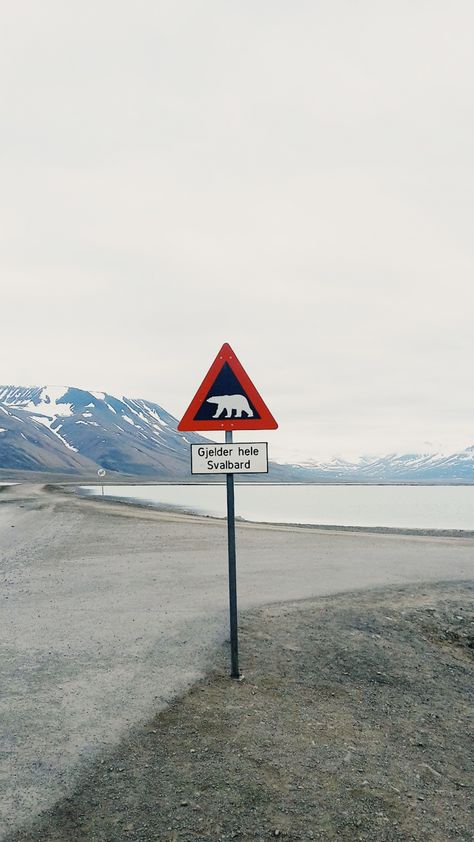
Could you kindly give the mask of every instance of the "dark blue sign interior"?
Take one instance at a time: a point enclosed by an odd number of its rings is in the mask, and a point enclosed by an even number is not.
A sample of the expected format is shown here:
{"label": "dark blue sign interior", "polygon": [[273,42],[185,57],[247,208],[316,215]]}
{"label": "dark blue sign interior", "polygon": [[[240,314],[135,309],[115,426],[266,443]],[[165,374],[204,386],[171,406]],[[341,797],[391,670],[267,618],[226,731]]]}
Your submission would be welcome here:
{"label": "dark blue sign interior", "polygon": [[[231,418],[261,418],[228,363],[225,362],[208,393],[198,412],[194,415],[194,420],[203,421]],[[209,400],[216,397],[215,401]]]}

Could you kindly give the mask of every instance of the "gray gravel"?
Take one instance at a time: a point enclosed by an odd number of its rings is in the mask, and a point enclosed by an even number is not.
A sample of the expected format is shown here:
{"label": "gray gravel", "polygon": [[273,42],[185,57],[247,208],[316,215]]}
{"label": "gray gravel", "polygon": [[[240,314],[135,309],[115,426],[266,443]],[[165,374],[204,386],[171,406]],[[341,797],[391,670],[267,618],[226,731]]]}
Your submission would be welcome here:
{"label": "gray gravel", "polygon": [[10,842],[137,842],[256,841],[279,837],[286,842],[315,839],[338,842],[471,842],[474,832],[473,795],[474,781],[473,723],[474,683],[474,584],[461,583],[360,592],[268,607],[244,616],[241,638],[248,653],[245,680],[239,683],[225,678],[226,647],[211,674],[170,707],[130,733],[86,773],[74,791]]}
{"label": "gray gravel", "polygon": [[[67,793],[87,769],[138,722],[144,721],[205,674],[227,633],[226,529],[222,522],[81,499],[62,492],[24,486],[11,488],[0,495],[0,519],[3,635],[0,653],[2,668],[0,767],[1,793],[1,834],[14,829]],[[267,603],[399,583],[467,579],[474,574],[472,539],[370,534],[240,524],[237,528],[239,596],[241,610]],[[241,652],[244,671],[247,652]]]}

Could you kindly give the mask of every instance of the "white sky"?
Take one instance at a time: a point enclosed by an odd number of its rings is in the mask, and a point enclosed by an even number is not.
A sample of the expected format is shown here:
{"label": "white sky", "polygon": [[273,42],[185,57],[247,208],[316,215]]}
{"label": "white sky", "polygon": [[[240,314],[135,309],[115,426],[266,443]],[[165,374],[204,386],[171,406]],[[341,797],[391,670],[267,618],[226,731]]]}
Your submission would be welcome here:
{"label": "white sky", "polygon": [[180,418],[224,340],[232,345],[281,427],[269,435],[271,457],[351,455],[411,449],[455,449],[474,444],[473,336],[474,174],[474,6],[471,1],[405,0],[309,0],[109,1],[20,0],[3,6],[0,36],[0,182],[1,382],[23,385],[68,384],[153,400]]}

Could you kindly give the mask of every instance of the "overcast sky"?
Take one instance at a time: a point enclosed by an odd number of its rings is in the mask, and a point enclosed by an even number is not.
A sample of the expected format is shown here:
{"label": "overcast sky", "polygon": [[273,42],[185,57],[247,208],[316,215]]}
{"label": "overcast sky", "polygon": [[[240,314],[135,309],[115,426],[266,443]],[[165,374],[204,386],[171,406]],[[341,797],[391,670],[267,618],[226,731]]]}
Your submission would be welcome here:
{"label": "overcast sky", "polygon": [[180,418],[223,342],[230,343],[281,426],[268,436],[271,456],[346,456],[411,449],[455,449],[474,444],[473,338],[474,272],[474,49],[474,6],[470,0],[386,0],[228,0],[193,1],[125,0],[21,0],[3,5],[0,38],[0,172],[1,382],[24,385],[67,384],[153,400]]}

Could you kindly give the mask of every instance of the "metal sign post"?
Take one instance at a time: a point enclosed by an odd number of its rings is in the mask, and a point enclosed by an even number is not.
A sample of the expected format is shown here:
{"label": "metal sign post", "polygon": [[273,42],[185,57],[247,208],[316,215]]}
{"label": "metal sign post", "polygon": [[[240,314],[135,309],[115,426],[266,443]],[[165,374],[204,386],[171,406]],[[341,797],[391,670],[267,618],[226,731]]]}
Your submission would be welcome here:
{"label": "metal sign post", "polygon": [[[103,468],[99,468],[97,472],[99,477],[101,478],[105,477],[106,473],[106,472]],[[102,483],[102,496],[104,496],[104,486]]]}
{"label": "metal sign post", "polygon": [[268,473],[268,444],[264,442],[240,442],[233,444],[233,430],[225,430],[225,444],[212,442],[191,444],[191,474],[226,474],[227,498],[228,567],[229,583],[230,631],[231,655],[231,678],[242,678],[239,670],[236,565],[234,485],[234,474]]}
{"label": "metal sign post", "polygon": [[[229,596],[230,624],[231,666],[231,677],[240,679],[238,648],[237,596],[236,567],[235,524],[234,481],[234,473],[226,473],[227,497],[227,518],[228,552]],[[233,439],[233,435],[232,431],[225,431],[225,443],[232,443]]]}
{"label": "metal sign post", "polygon": [[228,343],[224,343],[187,410],[177,427],[177,431],[199,431],[216,430],[225,431],[225,445],[203,441],[198,444],[191,444],[191,470],[193,474],[226,474],[229,594],[231,662],[231,678],[240,679],[238,646],[237,597],[235,530],[234,473],[268,473],[268,448],[265,442],[242,442],[233,444],[233,430],[250,430],[275,429],[279,426]]}

